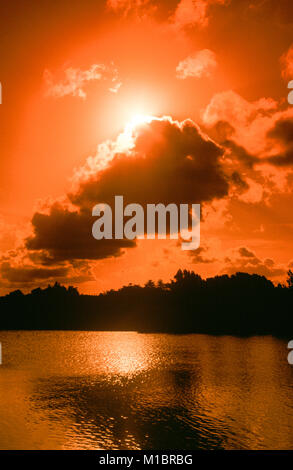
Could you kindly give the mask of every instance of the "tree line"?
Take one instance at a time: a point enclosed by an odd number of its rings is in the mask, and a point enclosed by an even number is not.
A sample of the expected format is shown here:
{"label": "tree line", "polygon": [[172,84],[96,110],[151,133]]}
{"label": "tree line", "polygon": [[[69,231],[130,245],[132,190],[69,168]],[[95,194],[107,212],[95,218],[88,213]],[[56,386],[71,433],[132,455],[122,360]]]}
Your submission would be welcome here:
{"label": "tree line", "polygon": [[115,331],[161,332],[182,334],[189,333],[198,333],[222,335],[270,335],[293,338],[293,273],[289,269],[286,284],[275,285],[264,276],[239,272],[232,275],[224,275],[203,279],[200,275],[188,270],[178,270],[173,279],[166,283],[160,280],[155,284],[151,279],[143,286],[130,284],[117,290],[112,290],[96,295],[83,295],[73,286],[66,287],[56,283],[45,288],[34,289],[27,295],[18,289],[0,298],[0,330],[90,330]]}

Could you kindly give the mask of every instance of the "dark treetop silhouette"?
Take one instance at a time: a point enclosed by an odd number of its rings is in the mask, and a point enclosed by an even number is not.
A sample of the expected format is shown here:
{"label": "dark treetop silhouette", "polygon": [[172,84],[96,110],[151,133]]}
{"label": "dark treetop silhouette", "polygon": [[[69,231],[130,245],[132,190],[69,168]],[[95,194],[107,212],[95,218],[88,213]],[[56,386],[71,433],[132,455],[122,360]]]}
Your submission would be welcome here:
{"label": "dark treetop silhouette", "polygon": [[5,330],[13,329],[42,330],[134,330],[143,332],[192,333],[247,335],[259,335],[268,334],[291,338],[293,334],[293,273],[288,271],[287,284],[275,286],[271,281],[257,274],[238,273],[230,276],[226,275],[218,276],[204,280],[192,271],[179,270],[169,283],[148,281],[144,287],[129,284],[116,291],[112,290],[96,296],[80,295],[77,289],[71,286],[67,288],[56,283],[44,289],[38,288],[25,295],[19,290],[14,291],[0,299],[0,329]]}

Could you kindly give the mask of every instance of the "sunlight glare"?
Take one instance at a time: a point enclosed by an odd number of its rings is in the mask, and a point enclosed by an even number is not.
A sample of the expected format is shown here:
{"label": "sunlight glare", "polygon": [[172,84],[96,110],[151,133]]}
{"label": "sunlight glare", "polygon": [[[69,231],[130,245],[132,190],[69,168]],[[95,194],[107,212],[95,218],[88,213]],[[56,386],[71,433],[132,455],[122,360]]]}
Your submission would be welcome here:
{"label": "sunlight glare", "polygon": [[146,124],[150,123],[154,118],[155,117],[150,115],[138,113],[137,114],[133,114],[129,121],[126,127],[133,131],[135,128],[140,126]]}

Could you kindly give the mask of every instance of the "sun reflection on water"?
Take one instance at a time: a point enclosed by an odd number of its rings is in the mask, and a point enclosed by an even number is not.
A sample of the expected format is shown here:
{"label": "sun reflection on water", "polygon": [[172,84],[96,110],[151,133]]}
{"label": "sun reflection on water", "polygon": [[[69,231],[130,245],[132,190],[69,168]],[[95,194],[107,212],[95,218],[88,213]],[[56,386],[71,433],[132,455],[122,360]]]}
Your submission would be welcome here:
{"label": "sun reflection on water", "polygon": [[293,449],[292,427],[293,417],[292,399],[293,381],[293,370],[287,361],[286,343],[270,337],[249,338],[217,337],[202,335],[155,335],[126,332],[5,332],[0,335],[6,355],[0,370],[0,449],[153,449],[157,448],[216,449],[259,449],[280,448]]}

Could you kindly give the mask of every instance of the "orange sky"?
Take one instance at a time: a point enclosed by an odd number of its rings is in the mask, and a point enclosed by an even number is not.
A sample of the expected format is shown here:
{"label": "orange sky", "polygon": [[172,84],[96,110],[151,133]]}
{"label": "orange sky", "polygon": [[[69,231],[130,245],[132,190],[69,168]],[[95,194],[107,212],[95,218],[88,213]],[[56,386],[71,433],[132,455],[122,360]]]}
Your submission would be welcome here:
{"label": "orange sky", "polygon": [[[293,261],[292,247],[293,225],[292,207],[293,155],[293,107],[287,103],[287,83],[293,79],[293,41],[292,36],[293,6],[290,0],[253,0],[126,0],[54,2],[45,0],[41,2],[17,2],[0,6],[0,79],[3,90],[0,118],[1,157],[0,162],[0,294],[19,288],[27,290],[56,281],[77,285],[81,292],[95,293],[130,283],[144,283],[150,278],[168,280],[180,267],[192,269],[205,277],[238,271],[262,273],[275,282],[283,281],[287,270]],[[123,190],[131,202],[151,202],[168,194],[176,201],[202,203],[201,244],[197,252],[183,252],[175,240],[142,240],[131,246],[115,244],[97,247],[91,233],[90,208]],[[126,148],[121,149],[121,136],[126,125],[137,114],[171,118],[153,122],[133,130],[133,162],[129,161]],[[108,161],[107,166],[102,172],[99,165],[106,152]],[[192,164],[186,164],[186,157],[192,154]],[[114,158],[118,151],[123,153],[119,161]],[[187,119],[191,120],[187,128],[181,123]],[[141,172],[142,158],[146,158]]]}

